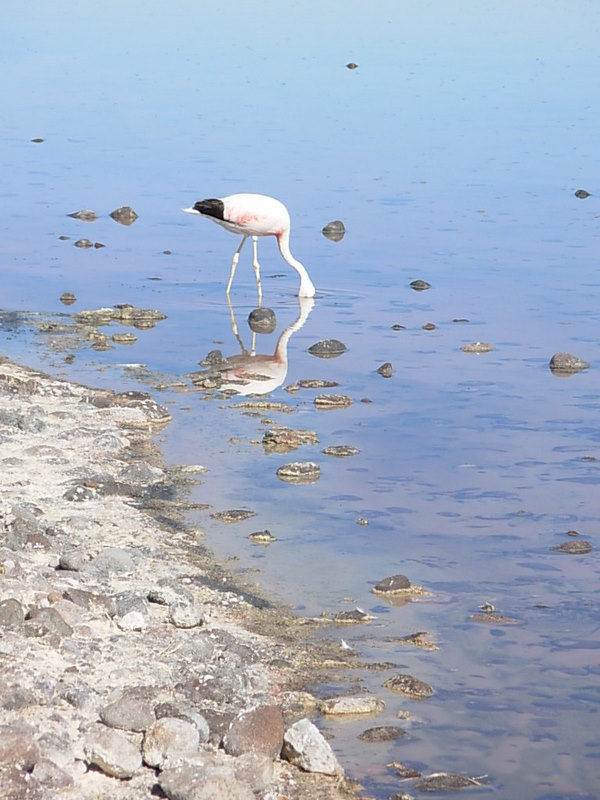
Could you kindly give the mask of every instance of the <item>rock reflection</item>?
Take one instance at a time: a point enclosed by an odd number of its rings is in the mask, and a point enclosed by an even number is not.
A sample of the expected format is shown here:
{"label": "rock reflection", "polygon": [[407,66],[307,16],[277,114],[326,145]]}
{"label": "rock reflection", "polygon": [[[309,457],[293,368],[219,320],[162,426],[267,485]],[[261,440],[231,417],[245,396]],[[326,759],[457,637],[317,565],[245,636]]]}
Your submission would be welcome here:
{"label": "rock reflection", "polygon": [[284,382],[288,368],[288,359],[287,348],[291,336],[303,327],[314,305],[313,298],[298,297],[299,313],[295,321],[282,332],[272,355],[255,353],[256,334],[253,332],[251,351],[247,350],[239,334],[233,308],[230,303],[230,309],[232,329],[242,351],[241,355],[233,355],[212,366],[210,370],[192,374],[189,376],[195,385],[205,389],[218,389],[224,392],[242,395],[265,395],[279,387]]}

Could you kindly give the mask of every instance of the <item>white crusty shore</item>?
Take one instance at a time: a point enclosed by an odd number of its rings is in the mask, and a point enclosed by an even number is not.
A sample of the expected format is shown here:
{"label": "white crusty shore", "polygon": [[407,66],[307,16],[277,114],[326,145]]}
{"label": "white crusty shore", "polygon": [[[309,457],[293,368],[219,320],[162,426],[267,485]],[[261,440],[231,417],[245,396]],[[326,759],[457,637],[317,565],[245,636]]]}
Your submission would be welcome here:
{"label": "white crusty shore", "polygon": [[[280,757],[286,730],[314,711],[314,698],[300,690],[306,675],[328,660],[327,645],[311,645],[305,625],[235,585],[198,543],[196,531],[157,520],[176,519],[185,505],[185,486],[177,482],[177,470],[166,469],[150,434],[169,420],[169,414],[146,394],[91,390],[0,359],[0,798],[140,799],[164,796],[179,800],[321,799],[340,800],[354,795],[326,741],[304,722],[300,747],[315,748],[300,763],[326,764],[331,776],[305,772]],[[297,736],[284,749],[292,760],[298,740]]]}

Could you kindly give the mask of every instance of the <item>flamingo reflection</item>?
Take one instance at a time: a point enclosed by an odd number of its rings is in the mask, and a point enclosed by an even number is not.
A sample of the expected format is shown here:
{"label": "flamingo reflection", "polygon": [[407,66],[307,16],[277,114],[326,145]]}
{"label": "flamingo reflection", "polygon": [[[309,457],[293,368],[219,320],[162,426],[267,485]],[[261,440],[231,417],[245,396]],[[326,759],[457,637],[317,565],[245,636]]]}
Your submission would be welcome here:
{"label": "flamingo reflection", "polygon": [[255,333],[252,337],[252,347],[250,352],[246,349],[238,332],[233,307],[229,305],[233,332],[243,352],[239,355],[234,355],[213,366],[208,372],[195,373],[191,377],[193,382],[206,388],[217,388],[222,391],[243,395],[264,395],[278,388],[285,380],[288,368],[288,344],[291,336],[303,327],[314,305],[314,299],[305,297],[298,297],[299,313],[295,321],[280,334],[273,355],[255,353]]}

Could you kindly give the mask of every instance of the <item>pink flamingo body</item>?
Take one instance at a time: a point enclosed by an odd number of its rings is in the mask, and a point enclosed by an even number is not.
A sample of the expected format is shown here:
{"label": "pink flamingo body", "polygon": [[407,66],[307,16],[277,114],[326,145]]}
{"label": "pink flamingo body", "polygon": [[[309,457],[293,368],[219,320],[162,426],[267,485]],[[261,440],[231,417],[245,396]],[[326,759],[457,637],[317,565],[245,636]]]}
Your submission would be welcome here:
{"label": "pink flamingo body", "polygon": [[251,236],[253,243],[253,264],[257,280],[259,304],[262,298],[262,289],[260,277],[260,267],[257,254],[257,243],[258,237],[275,235],[282,258],[299,273],[300,278],[299,297],[314,297],[315,289],[306,269],[290,252],[289,241],[291,223],[289,213],[284,204],[274,198],[260,194],[242,193],[218,199],[214,198],[199,201],[183,211],[209,218],[229,231],[241,235],[242,240],[233,257],[231,270],[226,292],[229,295],[241,250],[247,238]]}

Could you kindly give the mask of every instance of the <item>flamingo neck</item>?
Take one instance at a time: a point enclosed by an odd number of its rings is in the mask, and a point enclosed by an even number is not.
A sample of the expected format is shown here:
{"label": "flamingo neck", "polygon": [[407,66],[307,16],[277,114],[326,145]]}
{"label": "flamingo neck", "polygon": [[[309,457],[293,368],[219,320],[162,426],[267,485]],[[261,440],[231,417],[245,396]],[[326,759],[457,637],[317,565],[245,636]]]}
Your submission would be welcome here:
{"label": "flamingo neck", "polygon": [[293,257],[289,248],[289,230],[285,230],[276,236],[280,252],[285,261],[298,272],[300,279],[300,287],[298,293],[298,297],[313,297],[315,293],[315,288],[304,265]]}

